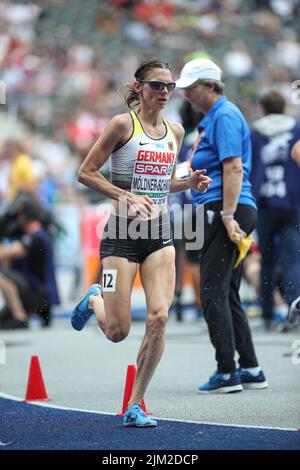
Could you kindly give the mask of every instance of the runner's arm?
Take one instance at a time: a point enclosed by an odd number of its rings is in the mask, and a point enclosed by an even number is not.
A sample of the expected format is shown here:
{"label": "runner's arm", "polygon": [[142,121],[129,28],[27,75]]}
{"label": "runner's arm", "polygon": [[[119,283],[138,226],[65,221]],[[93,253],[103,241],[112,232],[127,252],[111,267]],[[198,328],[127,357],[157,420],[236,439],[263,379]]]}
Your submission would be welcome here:
{"label": "runner's arm", "polygon": [[[176,163],[175,163],[172,175],[170,188],[170,192],[180,192],[184,191],[188,189],[193,189],[198,190],[201,192],[205,192],[212,181],[208,176],[205,176],[207,170],[197,170],[191,173],[191,176],[184,178],[177,178],[176,175]],[[178,153],[179,153],[182,143],[184,135],[184,128],[179,124],[177,123],[172,125],[172,129],[176,138],[177,143]]]}
{"label": "runner's arm", "polygon": [[102,175],[99,171],[114,150],[116,148],[124,142],[131,131],[131,121],[128,115],[117,115],[112,119],[104,130],[102,134],[93,146],[81,166],[78,173],[78,180],[79,182],[109,198],[117,200],[124,194],[125,191],[115,186]]}

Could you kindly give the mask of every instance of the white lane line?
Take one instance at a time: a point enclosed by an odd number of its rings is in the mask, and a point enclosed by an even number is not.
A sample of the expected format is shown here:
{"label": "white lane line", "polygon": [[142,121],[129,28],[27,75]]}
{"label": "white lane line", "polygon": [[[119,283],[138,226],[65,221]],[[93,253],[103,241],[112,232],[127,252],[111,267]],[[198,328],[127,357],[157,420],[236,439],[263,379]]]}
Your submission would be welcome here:
{"label": "white lane line", "polygon": [[[207,425],[229,427],[245,428],[254,429],[263,429],[270,430],[299,432],[297,429],[293,428],[274,427],[262,426],[245,425],[221,423],[213,422],[197,421],[177,419],[171,418],[164,418],[158,417],[157,419],[160,421],[167,421],[201,425],[202,424]],[[47,408],[62,410],[96,414],[103,415],[117,416],[117,413],[108,412],[104,411],[83,409],[66,407],[57,405],[53,405],[45,402],[27,402],[27,404]],[[0,392],[0,397],[19,402],[23,402],[24,399]]]}
{"label": "white lane line", "polygon": [[0,446],[6,446],[10,445],[13,441],[7,442],[9,443],[4,443],[0,441]]}
{"label": "white lane line", "polygon": [[[47,402],[26,402],[26,404],[42,407],[54,409],[64,410],[69,411],[73,411],[87,413],[98,414],[102,414],[116,416],[116,413],[106,412],[102,412],[100,411],[83,409],[73,408],[56,405],[51,404]],[[0,392],[0,397],[19,402],[24,402],[24,399]]]}

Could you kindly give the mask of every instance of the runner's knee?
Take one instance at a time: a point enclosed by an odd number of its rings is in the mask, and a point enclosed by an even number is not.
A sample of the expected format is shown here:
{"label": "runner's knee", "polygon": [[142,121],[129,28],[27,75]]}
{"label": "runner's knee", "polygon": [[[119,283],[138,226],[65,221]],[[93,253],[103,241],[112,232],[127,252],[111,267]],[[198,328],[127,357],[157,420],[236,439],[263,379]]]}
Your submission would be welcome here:
{"label": "runner's knee", "polygon": [[149,334],[152,335],[158,336],[161,332],[164,332],[167,323],[168,317],[168,312],[169,308],[167,305],[152,311],[148,313],[147,324],[147,329]]}
{"label": "runner's knee", "polygon": [[130,325],[119,326],[118,324],[118,326],[114,326],[109,328],[106,333],[107,338],[111,341],[115,343],[121,342],[122,341],[128,336],[130,329]]}

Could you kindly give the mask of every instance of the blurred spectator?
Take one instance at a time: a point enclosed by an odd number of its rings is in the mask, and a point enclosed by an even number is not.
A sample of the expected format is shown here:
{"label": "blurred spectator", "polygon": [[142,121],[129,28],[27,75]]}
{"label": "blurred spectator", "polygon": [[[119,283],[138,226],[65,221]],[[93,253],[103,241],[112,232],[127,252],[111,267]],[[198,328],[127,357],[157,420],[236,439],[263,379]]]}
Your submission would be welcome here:
{"label": "blurred spectator", "polygon": [[153,0],[149,1],[145,0],[137,3],[134,9],[134,13],[137,19],[142,22],[148,23],[157,28],[168,29],[170,21],[174,14],[175,10],[171,3],[167,0]]}
{"label": "blurred spectator", "polygon": [[31,197],[26,198],[20,197],[15,202],[15,220],[20,234],[17,239],[0,243],[0,286],[6,301],[5,305],[0,312],[0,328],[4,329],[28,327],[27,321],[30,313],[40,314],[46,327],[50,324],[51,305],[59,303],[58,293],[56,284],[51,240],[43,224],[45,214],[40,205]]}
{"label": "blurred spectator", "polygon": [[236,77],[245,77],[250,75],[253,69],[253,62],[251,57],[248,51],[246,44],[240,41],[236,41],[232,46],[232,49],[227,52],[224,57],[224,66],[227,73]]}
{"label": "blurred spectator", "polygon": [[[48,132],[56,118],[58,108],[67,109],[66,120],[72,119],[74,108],[82,107],[82,97],[92,94],[92,99],[102,100],[98,110],[99,117],[106,114],[109,105],[103,93],[99,93],[98,85],[102,81],[102,92],[119,67],[120,59],[126,62],[129,56],[139,57],[143,47],[143,55],[152,55],[158,41],[161,53],[175,66],[179,66],[182,58],[196,47],[212,52],[228,72],[229,77],[228,84],[232,99],[241,103],[248,117],[252,118],[256,110],[252,102],[252,89],[273,85],[281,88],[281,82],[290,83],[299,73],[299,3],[295,0],[272,0],[244,2],[237,0],[195,2],[190,0],[142,0],[121,0],[92,2],[82,11],[81,2],[75,1],[54,0],[47,2],[21,3],[10,1],[0,1],[0,79],[6,83],[10,106],[17,106],[19,116]],[[234,78],[242,76],[250,82],[251,86],[237,87]],[[279,67],[283,75],[274,78],[274,68]],[[127,78],[132,67],[131,63],[127,68]],[[122,104],[119,100],[118,107],[122,111]],[[107,118],[116,113],[115,108]]]}
{"label": "blurred spectator", "polygon": [[[254,242],[245,259],[244,264],[243,276],[248,285],[252,286],[253,298],[246,310],[248,318],[261,317],[262,313],[262,309],[260,305],[260,283],[261,257],[258,245]],[[274,305],[274,322],[282,323],[286,316],[287,310],[287,306],[284,301],[282,269],[278,265],[275,271]]]}
{"label": "blurred spectator", "polygon": [[1,196],[9,201],[13,200],[19,191],[29,191],[35,192],[37,181],[33,163],[31,157],[26,152],[21,143],[13,140],[7,140],[4,145],[1,153],[0,166],[0,186]]}
{"label": "blurred spectator", "polygon": [[107,123],[107,120],[99,118],[96,114],[90,111],[86,110],[80,110],[77,115],[73,118],[68,129],[68,133],[70,141],[74,144],[76,148],[80,150],[84,149],[85,150],[89,148],[95,140],[102,132]]}
{"label": "blurred spectator", "polygon": [[272,328],[274,303],[273,298],[276,281],[276,266],[278,262],[282,265],[283,288],[284,298],[289,307],[300,292],[300,229],[299,225],[300,215],[300,170],[291,158],[291,149],[296,141],[300,139],[300,123],[290,116],[284,114],[285,104],[284,98],[276,91],[269,91],[260,98],[260,102],[264,116],[253,123],[252,141],[253,153],[252,172],[251,176],[254,194],[258,205],[258,220],[257,227],[261,257],[260,292],[262,303],[262,316],[267,329]]}

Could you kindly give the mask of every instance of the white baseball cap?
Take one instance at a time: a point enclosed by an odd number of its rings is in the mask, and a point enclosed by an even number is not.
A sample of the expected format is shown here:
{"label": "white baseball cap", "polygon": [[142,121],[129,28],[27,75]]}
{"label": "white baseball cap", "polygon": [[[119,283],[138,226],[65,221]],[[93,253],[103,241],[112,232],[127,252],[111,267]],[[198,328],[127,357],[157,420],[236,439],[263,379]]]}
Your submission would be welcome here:
{"label": "white baseball cap", "polygon": [[176,87],[181,88],[186,88],[190,86],[197,81],[201,79],[210,79],[214,80],[221,81],[222,71],[214,62],[208,59],[202,58],[197,58],[186,63],[183,68],[181,72],[180,77],[176,82]]}

